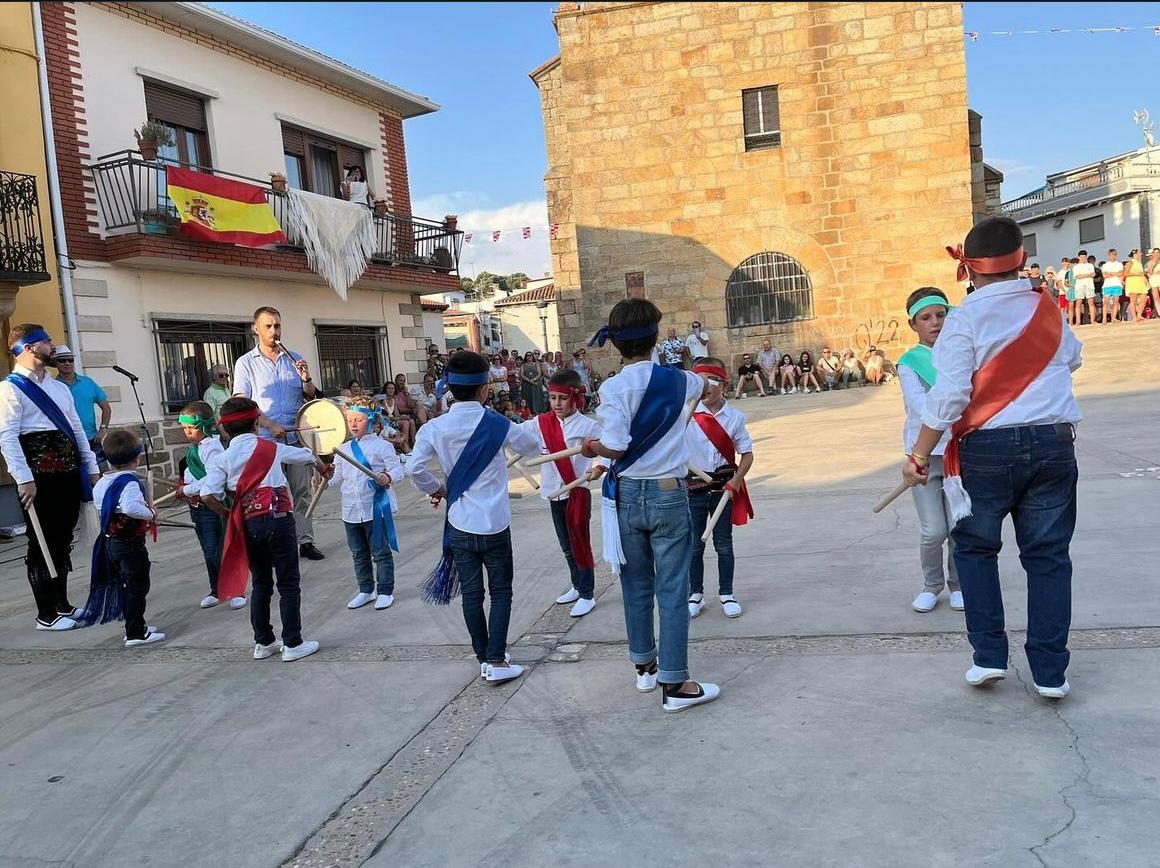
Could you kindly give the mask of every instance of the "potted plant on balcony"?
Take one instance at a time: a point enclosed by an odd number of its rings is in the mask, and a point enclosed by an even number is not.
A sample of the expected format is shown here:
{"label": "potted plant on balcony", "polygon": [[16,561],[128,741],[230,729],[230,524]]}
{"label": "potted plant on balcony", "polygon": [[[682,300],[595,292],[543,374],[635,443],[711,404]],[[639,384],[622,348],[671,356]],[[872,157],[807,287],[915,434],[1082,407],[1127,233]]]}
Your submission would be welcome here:
{"label": "potted plant on balcony", "polygon": [[375,216],[382,217],[386,217],[388,214],[388,203],[386,199],[375,199],[373,208]]}
{"label": "potted plant on balcony", "polygon": [[168,233],[169,228],[177,223],[172,214],[166,210],[159,208],[142,211],[139,218],[142,225],[142,230],[144,234],[164,235]]}
{"label": "potted plant on balcony", "polygon": [[144,160],[149,161],[156,160],[160,146],[174,146],[175,141],[172,129],[160,123],[150,120],[134,131],[134,135],[136,139],[138,148]]}
{"label": "potted plant on balcony", "polygon": [[444,228],[448,231],[453,232],[457,230],[457,215],[451,214],[447,214],[443,219]]}
{"label": "potted plant on balcony", "polygon": [[287,179],[284,173],[276,171],[269,173],[271,187],[273,191],[280,193],[285,193],[288,188]]}

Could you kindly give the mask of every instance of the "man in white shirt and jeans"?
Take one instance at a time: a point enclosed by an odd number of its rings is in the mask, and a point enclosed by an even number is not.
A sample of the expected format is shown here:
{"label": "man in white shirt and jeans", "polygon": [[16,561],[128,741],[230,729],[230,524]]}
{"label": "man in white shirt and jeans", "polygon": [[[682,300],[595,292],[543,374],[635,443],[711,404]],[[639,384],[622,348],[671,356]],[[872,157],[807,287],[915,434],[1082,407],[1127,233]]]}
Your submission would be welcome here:
{"label": "man in white shirt and jeans", "polygon": [[[1081,250],[1078,254],[1079,262],[1072,267],[1072,271],[1075,282],[1075,289],[1074,293],[1077,305],[1081,302],[1088,312],[1089,324],[1095,324],[1096,320],[1095,307],[1095,281],[1096,267],[1088,258],[1087,250]],[[1077,322],[1082,323],[1082,313],[1077,313]]]}
{"label": "man in white shirt and jeans", "polygon": [[709,336],[707,332],[703,330],[700,321],[694,321],[691,325],[691,331],[685,340],[685,344],[688,350],[691,363],[696,361],[697,359],[709,356]]}

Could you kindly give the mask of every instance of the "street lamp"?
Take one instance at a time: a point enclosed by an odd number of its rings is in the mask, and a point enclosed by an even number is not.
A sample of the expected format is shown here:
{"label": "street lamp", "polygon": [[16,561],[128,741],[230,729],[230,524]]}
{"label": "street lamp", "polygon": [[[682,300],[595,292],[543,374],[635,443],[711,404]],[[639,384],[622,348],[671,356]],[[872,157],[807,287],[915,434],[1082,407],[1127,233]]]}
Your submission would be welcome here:
{"label": "street lamp", "polygon": [[547,325],[549,301],[539,301],[536,306],[539,310],[539,314],[542,324],[544,348],[545,353],[549,352]]}

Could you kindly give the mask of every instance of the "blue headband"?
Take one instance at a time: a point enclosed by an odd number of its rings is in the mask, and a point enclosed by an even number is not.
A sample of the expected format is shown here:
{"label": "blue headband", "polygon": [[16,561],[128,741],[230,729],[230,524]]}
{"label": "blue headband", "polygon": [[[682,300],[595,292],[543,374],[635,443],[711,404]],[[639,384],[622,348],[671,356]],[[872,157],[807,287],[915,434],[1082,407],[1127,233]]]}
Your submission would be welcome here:
{"label": "blue headband", "polygon": [[603,347],[608,340],[612,339],[624,341],[636,340],[657,335],[659,330],[658,324],[614,331],[608,326],[602,326],[588,343],[588,346],[596,345]]}
{"label": "blue headband", "polygon": [[478,373],[467,373],[447,372],[437,381],[435,389],[437,397],[441,398],[449,385],[477,386],[487,385],[490,381],[490,371],[485,371]]}
{"label": "blue headband", "polygon": [[28,347],[50,339],[48,333],[42,328],[25,335],[10,348],[13,355],[18,356]]}
{"label": "blue headband", "polygon": [[939,305],[946,307],[949,313],[951,309],[949,302],[941,296],[927,295],[915,302],[908,310],[908,315],[912,320],[920,310],[930,306]]}
{"label": "blue headband", "polygon": [[381,416],[380,410],[373,408],[368,408],[360,406],[353,406],[349,405],[345,408],[348,410],[352,410],[367,416],[370,422],[375,422],[380,420]]}
{"label": "blue headband", "polygon": [[110,464],[121,466],[126,464],[142,454],[143,448],[139,443],[136,447],[124,453],[117,454],[105,453],[105,457]]}

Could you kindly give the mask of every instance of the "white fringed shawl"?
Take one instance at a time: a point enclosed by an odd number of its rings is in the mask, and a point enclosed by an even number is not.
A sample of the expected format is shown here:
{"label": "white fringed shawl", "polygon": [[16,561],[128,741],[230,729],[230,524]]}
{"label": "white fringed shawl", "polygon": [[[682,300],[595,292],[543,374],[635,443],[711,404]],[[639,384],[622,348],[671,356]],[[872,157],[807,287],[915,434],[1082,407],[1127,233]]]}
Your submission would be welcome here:
{"label": "white fringed shawl", "polygon": [[374,224],[371,211],[363,205],[291,188],[288,192],[288,234],[292,242],[304,246],[310,268],[322,277],[342,299],[346,301],[348,289],[364,272],[375,250]]}

